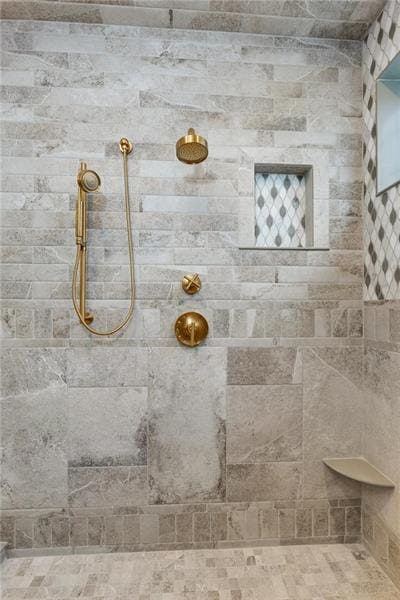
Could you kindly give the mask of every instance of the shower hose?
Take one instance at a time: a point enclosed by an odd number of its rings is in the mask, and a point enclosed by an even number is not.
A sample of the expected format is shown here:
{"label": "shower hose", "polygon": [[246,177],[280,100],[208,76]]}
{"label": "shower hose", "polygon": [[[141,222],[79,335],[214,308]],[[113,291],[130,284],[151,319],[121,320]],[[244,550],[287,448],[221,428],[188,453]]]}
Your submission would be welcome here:
{"label": "shower hose", "polygon": [[105,331],[99,331],[92,327],[86,322],[85,315],[82,314],[79,309],[76,296],[77,278],[79,266],[84,247],[81,244],[77,245],[76,257],[73,271],[72,284],[72,298],[74,307],[81,323],[90,333],[100,336],[109,336],[114,334],[121,330],[128,322],[132,316],[135,297],[134,270],[134,259],[131,227],[130,204],[129,193],[128,176],[127,151],[124,149],[123,154],[124,182],[125,206],[129,257],[130,271],[130,305],[127,314],[121,323],[113,329]]}

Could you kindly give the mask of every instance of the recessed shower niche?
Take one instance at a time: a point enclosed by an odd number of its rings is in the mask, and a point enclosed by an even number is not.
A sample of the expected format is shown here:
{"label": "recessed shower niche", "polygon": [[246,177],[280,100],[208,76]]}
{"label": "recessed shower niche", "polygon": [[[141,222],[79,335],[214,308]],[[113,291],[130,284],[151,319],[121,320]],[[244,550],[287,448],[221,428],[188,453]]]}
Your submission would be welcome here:
{"label": "recessed shower niche", "polygon": [[255,194],[255,247],[278,248],[303,248],[313,246],[313,178],[311,166],[297,165],[256,165],[254,186]]}

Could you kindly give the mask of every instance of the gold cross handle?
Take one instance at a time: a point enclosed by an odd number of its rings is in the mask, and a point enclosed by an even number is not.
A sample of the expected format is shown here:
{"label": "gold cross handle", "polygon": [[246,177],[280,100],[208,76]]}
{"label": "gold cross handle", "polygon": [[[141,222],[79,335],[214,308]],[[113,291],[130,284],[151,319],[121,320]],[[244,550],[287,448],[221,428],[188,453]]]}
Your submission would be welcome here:
{"label": "gold cross handle", "polygon": [[199,275],[196,273],[192,275],[185,275],[182,280],[182,287],[184,291],[188,294],[192,295],[200,291],[202,285],[201,282]]}

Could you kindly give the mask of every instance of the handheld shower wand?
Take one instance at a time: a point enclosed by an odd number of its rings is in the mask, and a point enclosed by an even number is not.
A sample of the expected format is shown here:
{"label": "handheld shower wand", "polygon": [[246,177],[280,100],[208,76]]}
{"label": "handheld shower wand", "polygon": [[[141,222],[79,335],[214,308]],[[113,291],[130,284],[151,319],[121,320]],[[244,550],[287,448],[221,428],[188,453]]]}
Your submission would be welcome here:
{"label": "handheld shower wand", "polygon": [[[130,304],[127,314],[121,323],[113,329],[106,331],[99,331],[90,326],[94,317],[91,313],[86,311],[86,274],[87,252],[87,194],[94,192],[101,186],[101,179],[95,171],[88,169],[85,162],[80,162],[80,170],[77,177],[78,189],[76,208],[76,216],[75,231],[77,251],[72,279],[72,299],[75,310],[81,323],[90,333],[101,336],[107,336],[115,334],[125,326],[131,318],[133,311],[135,295],[134,272],[134,261],[131,225],[128,177],[127,157],[132,151],[133,147],[128,138],[121,138],[119,145],[123,158],[126,223],[127,230],[130,271]],[[79,307],[76,295],[78,273],[79,271]]]}

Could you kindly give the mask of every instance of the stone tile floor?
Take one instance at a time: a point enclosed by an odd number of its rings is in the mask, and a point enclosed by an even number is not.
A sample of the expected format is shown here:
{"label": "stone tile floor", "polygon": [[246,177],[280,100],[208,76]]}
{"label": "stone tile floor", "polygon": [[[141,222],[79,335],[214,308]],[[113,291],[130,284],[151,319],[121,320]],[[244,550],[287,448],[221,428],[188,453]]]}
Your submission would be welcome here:
{"label": "stone tile floor", "polygon": [[237,549],[198,550],[78,555],[8,559],[1,568],[2,600],[38,599],[57,600],[87,599],[94,600],[323,600],[400,600],[400,594],[384,574],[370,555],[359,545],[317,545],[309,546],[265,547]]}

